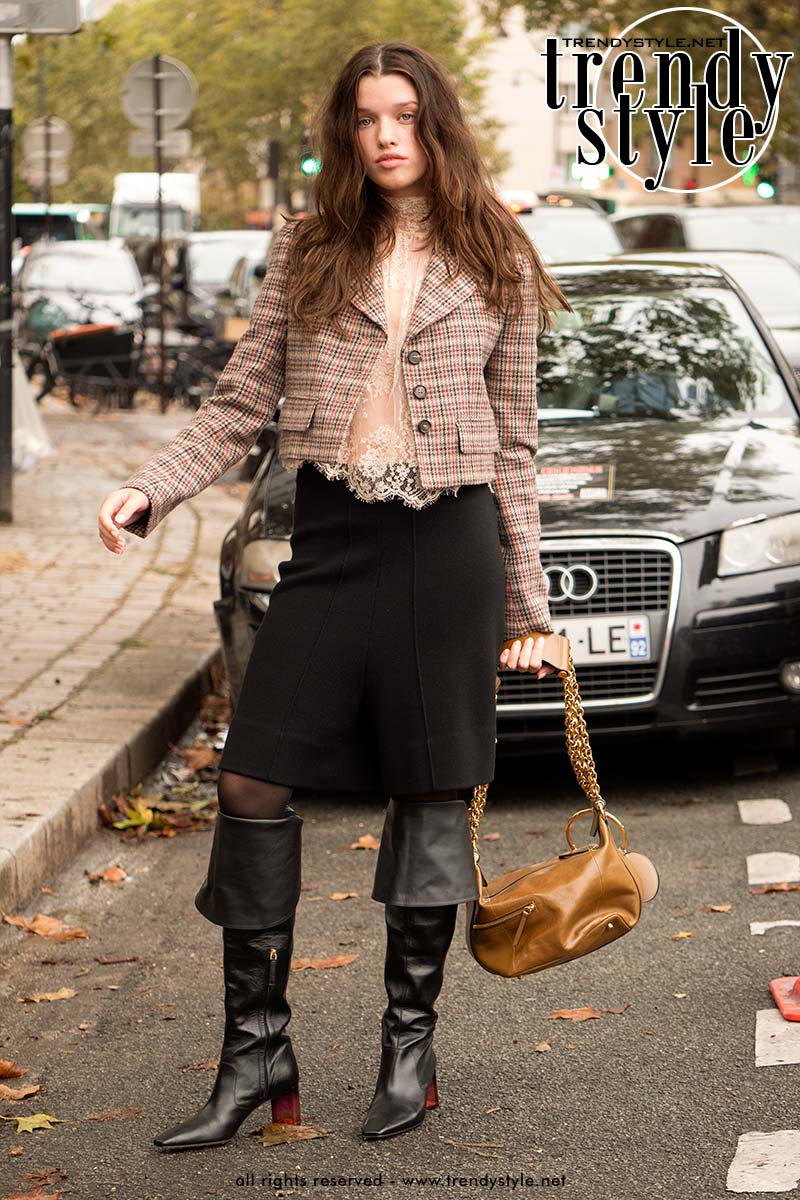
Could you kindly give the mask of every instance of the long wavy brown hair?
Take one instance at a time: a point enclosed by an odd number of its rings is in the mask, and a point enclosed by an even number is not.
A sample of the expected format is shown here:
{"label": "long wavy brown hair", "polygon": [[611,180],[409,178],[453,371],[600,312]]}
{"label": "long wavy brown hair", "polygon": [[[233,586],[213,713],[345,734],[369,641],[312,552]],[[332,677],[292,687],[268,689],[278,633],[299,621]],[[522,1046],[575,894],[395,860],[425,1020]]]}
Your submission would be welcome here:
{"label": "long wavy brown hair", "polygon": [[531,262],[539,302],[540,332],[552,327],[555,309],[573,310],[518,221],[496,193],[475,138],[464,117],[456,91],[444,67],[425,50],[403,41],[365,45],[349,58],[310,122],[311,143],[322,165],[311,183],[309,216],[285,219],[296,222],[289,261],[290,307],[297,320],[309,327],[320,321],[331,321],[341,334],[340,314],[374,266],[379,252],[390,252],[394,245],[392,206],[364,171],[357,131],[357,87],[363,75],[404,74],[415,87],[419,103],[416,132],[428,164],[426,179],[430,209],[430,234],[424,245],[453,258],[456,274],[463,269],[475,278],[487,304],[502,314],[521,303],[523,274],[517,261],[520,253]]}

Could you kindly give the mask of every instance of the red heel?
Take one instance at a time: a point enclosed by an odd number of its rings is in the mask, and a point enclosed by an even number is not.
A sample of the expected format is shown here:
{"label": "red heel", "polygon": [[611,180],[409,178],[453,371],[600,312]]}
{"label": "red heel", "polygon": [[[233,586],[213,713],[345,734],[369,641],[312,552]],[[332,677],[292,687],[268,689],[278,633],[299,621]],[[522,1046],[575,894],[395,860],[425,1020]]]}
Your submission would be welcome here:
{"label": "red heel", "polygon": [[428,1088],[426,1098],[426,1109],[435,1108],[439,1106],[439,1100],[436,1076],[435,1071]]}
{"label": "red heel", "polygon": [[271,1102],[272,1122],[282,1124],[297,1125],[301,1124],[299,1089],[274,1098]]}

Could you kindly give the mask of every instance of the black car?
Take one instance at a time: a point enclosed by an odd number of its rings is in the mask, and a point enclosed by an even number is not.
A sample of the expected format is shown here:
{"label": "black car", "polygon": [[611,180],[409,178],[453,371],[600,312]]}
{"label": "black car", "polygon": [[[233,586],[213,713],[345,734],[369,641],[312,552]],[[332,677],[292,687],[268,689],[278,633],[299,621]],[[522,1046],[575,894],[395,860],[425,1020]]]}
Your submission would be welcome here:
{"label": "black car", "polygon": [[[560,312],[554,329],[539,339],[537,480],[542,522],[541,560],[546,572],[554,627],[570,637],[589,728],[593,734],[752,732],[800,725],[800,392],[792,372],[759,313],[730,277],[712,266],[637,260],[562,264],[553,269],[575,312]],[[265,451],[239,519],[224,539],[221,555],[221,597],[215,608],[235,700],[255,632],[290,550],[295,473],[284,471],[275,453],[280,409],[259,440]],[[558,677],[499,670],[498,750],[563,743],[563,699]]]}

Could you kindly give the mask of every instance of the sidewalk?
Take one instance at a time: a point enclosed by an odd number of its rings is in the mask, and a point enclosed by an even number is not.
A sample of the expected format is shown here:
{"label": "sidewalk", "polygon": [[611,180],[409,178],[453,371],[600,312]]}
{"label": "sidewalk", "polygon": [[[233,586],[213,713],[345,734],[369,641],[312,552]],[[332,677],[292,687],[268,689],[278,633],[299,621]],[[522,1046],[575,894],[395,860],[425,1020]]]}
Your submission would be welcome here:
{"label": "sidewalk", "polygon": [[0,602],[3,666],[0,675],[0,912],[12,912],[53,876],[97,826],[97,803],[139,781],[185,728],[222,662],[212,604],[218,595],[217,564],[221,538],[237,515],[246,484],[231,487],[235,473],[174,510],[146,541],[129,534],[126,554],[114,557],[103,547],[97,532],[97,512],[102,499],[191,418],[191,410],[176,409],[162,416],[155,407],[94,416],[48,396],[40,409],[57,452],[14,476],[14,524],[0,526]]}

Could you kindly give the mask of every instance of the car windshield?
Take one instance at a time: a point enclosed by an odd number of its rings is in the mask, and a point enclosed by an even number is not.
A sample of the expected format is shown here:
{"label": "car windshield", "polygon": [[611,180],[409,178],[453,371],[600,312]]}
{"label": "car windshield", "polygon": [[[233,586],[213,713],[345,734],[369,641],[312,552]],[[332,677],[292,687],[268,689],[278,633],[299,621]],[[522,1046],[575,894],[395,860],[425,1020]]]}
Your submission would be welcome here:
{"label": "car windshield", "polygon": [[[158,230],[158,218],[156,206],[152,204],[134,205],[119,205],[117,213],[116,234],[122,237],[156,237]],[[188,218],[183,209],[178,205],[163,204],[162,209],[162,228],[165,233],[185,231]]]}
{"label": "car windshield", "polygon": [[94,293],[132,293],[140,289],[141,284],[131,260],[125,254],[68,254],[55,251],[30,257],[25,266],[23,276],[23,286],[27,288]]}
{"label": "car windshield", "polygon": [[685,221],[687,243],[691,249],[757,249],[789,254],[795,259],[800,259],[800,210],[771,209],[760,205],[755,213],[716,209],[711,220],[704,214],[698,221],[690,218]]}
{"label": "car windshield", "polygon": [[[251,255],[253,251],[253,238],[233,238],[191,242],[188,249],[191,275],[192,281],[203,284],[223,284],[229,280],[233,269],[238,259],[244,255]],[[265,232],[264,239],[264,254],[268,239]]]}
{"label": "car windshield", "polygon": [[726,414],[785,416],[795,414],[789,392],[743,303],[730,289],[683,277],[658,285],[598,273],[594,278],[587,276],[557,279],[575,311],[558,310],[554,329],[539,337],[537,387],[539,414],[542,419],[707,419]]}
{"label": "car windshield", "polygon": [[621,252],[622,246],[617,232],[607,218],[591,209],[582,207],[564,208],[542,205],[530,213],[519,214],[518,219],[543,256],[550,262],[605,258]]}

